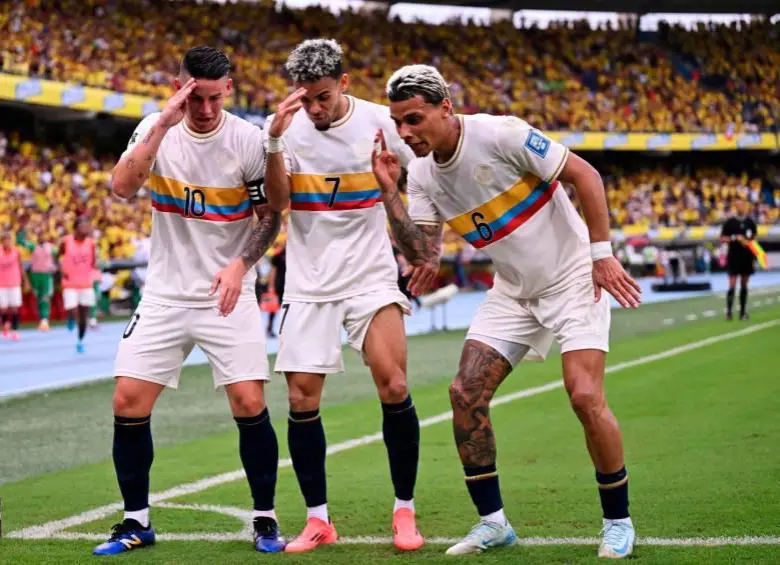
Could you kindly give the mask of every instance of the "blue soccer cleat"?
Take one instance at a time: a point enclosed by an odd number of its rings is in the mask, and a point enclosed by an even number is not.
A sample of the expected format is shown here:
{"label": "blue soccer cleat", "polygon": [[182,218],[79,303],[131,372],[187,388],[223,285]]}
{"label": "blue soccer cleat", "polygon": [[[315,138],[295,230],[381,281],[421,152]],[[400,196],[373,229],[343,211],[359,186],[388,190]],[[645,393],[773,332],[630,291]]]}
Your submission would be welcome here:
{"label": "blue soccer cleat", "polygon": [[114,555],[140,548],[150,546],[155,543],[155,533],[150,524],[148,528],[143,528],[139,522],[133,519],[125,519],[122,523],[116,524],[112,527],[112,533],[108,540],[93,549],[93,555]]}
{"label": "blue soccer cleat", "polygon": [[632,553],[635,540],[635,530],[630,518],[615,520],[604,519],[602,532],[604,536],[598,552],[599,557],[604,558],[619,559],[627,557]]}
{"label": "blue soccer cleat", "polygon": [[481,553],[491,548],[513,545],[516,541],[517,537],[512,527],[509,523],[501,524],[495,522],[481,521],[475,526],[464,539],[452,546],[446,552],[447,555],[461,555]]}
{"label": "blue soccer cleat", "polygon": [[273,518],[267,517],[256,517],[253,522],[254,530],[254,539],[256,551],[264,553],[278,553],[284,551],[286,543],[279,530],[277,522]]}
{"label": "blue soccer cleat", "polygon": [[83,342],[78,342],[76,346],[76,349],[77,353],[81,354],[85,353],[85,348]]}

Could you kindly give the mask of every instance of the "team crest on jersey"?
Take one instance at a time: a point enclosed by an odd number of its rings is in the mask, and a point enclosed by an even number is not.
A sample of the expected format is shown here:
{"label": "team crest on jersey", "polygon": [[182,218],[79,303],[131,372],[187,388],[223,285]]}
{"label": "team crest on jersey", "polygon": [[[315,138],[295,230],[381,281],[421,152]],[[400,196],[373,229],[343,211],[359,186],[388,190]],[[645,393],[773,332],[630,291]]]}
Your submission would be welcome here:
{"label": "team crest on jersey", "polygon": [[526,147],[541,158],[545,158],[550,146],[550,140],[537,132],[533,131],[529,133],[529,134],[525,144]]}
{"label": "team crest on jersey", "polygon": [[746,238],[751,239],[753,234],[751,229],[747,229],[746,232]]}
{"label": "team crest on jersey", "polygon": [[486,164],[479,164],[475,169],[474,174],[474,178],[477,183],[483,185],[487,185],[491,183],[493,179],[493,170],[491,166]]}

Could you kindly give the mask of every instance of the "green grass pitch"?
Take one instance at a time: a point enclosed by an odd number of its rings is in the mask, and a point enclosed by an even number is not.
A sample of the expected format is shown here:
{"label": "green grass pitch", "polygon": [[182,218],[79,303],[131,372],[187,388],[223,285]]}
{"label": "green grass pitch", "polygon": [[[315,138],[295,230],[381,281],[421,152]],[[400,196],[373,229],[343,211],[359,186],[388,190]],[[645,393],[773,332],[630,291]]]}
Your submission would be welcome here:
{"label": "green grass pitch", "polygon": [[[346,352],[347,372],[327,379],[323,417],[332,453],[328,460],[329,507],[343,543],[301,556],[264,556],[253,552],[245,520],[250,505],[249,488],[241,477],[235,428],[223,395],[212,391],[208,367],[185,368],[179,391],[164,394],[154,414],[155,462],[152,472],[153,523],[161,539],[155,547],[112,558],[125,563],[224,564],[279,560],[292,563],[448,563],[470,559],[481,563],[556,564],[595,563],[600,520],[598,496],[581,429],[560,386],[560,357],[553,353],[544,364],[522,364],[502,387],[492,413],[498,440],[500,476],[507,513],[522,541],[518,546],[469,558],[444,557],[445,542],[463,536],[477,519],[463,483],[449,422],[447,386],[455,370],[464,332],[448,332],[409,338],[411,390],[424,425],[416,502],[420,529],[430,542],[416,554],[399,554],[389,543],[393,495],[381,435],[381,412],[370,377],[354,352]],[[631,509],[639,538],[633,564],[780,564],[780,299],[780,290],[754,294],[751,322],[724,322],[721,297],[707,297],[614,312],[607,392],[624,434],[630,481]],[[0,492],[3,515],[0,564],[96,563],[89,551],[121,515],[111,459],[111,381],[0,402]],[[282,458],[276,507],[285,536],[295,536],[303,525],[306,510],[286,454],[286,386],[279,377],[267,387]]]}

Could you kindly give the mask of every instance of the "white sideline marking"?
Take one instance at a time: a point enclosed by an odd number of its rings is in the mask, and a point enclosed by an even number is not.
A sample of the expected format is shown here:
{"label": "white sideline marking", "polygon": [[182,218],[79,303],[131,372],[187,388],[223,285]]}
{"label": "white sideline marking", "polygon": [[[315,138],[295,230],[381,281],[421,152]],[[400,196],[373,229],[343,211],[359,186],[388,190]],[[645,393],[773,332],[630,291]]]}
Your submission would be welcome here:
{"label": "white sideline marking", "polygon": [[696,321],[698,318],[699,317],[695,314],[689,314],[685,316],[685,320],[688,321]]}
{"label": "white sideline marking", "polygon": [[666,325],[671,325],[675,323],[675,319],[673,318],[667,318],[663,320],[663,324]]}
{"label": "white sideline marking", "polygon": [[[230,506],[169,503],[163,502],[156,505],[157,508],[163,508],[215,512],[240,519],[244,525],[243,531],[221,533],[207,532],[163,533],[156,536],[159,541],[247,542],[252,539],[252,511]],[[747,537],[689,538],[638,538],[638,544],[654,546],[710,546],[733,545],[780,545],[780,537],[764,536],[751,536]],[[598,538],[581,537],[529,537],[518,539],[515,545],[530,546],[565,545],[597,545],[601,542]],[[391,545],[392,539],[388,537],[364,536],[341,537],[338,543],[342,545]],[[60,532],[54,535],[52,539],[102,541],[106,538],[104,533]],[[425,538],[428,545],[453,545],[461,539],[442,537]]]}
{"label": "white sideline marking", "polygon": [[[122,509],[122,503],[117,502],[62,519],[9,532],[6,537],[21,539],[56,539],[65,529],[102,519]],[[780,320],[772,320],[763,323],[749,326],[739,330],[725,333],[629,361],[607,366],[606,373],[612,373],[672,357],[721,342],[751,334],[778,325]],[[203,491],[213,487],[232,482],[245,478],[244,470],[240,469],[178,486],[150,495],[150,503],[154,505],[167,500]],[[563,387],[563,380],[555,380],[543,385],[494,398],[491,405],[496,406]],[[333,445],[326,450],[329,455],[378,442],[382,440],[382,433],[376,433]],[[424,428],[451,419],[451,410],[422,420],[419,427]],[[279,469],[291,467],[292,461],[288,458],[279,461]]]}
{"label": "white sideline marking", "polygon": [[[645,546],[683,546],[780,545],[780,537],[762,536],[695,538],[663,538],[638,536],[635,544]],[[157,541],[198,541],[221,542],[241,542],[246,543],[252,538],[250,533],[219,533],[201,532],[199,533],[163,533],[156,536]],[[518,538],[515,545],[523,546],[580,545],[597,546],[601,540],[594,537],[530,537],[526,538]],[[338,545],[392,545],[392,539],[388,537],[359,536],[339,538]],[[106,533],[89,533],[61,532],[48,539],[72,540],[105,541]],[[460,541],[460,538],[432,537],[425,540],[427,545],[452,545]]]}
{"label": "white sideline marking", "polygon": [[717,314],[715,310],[707,310],[702,313],[702,315],[703,317],[708,318],[713,317]]}

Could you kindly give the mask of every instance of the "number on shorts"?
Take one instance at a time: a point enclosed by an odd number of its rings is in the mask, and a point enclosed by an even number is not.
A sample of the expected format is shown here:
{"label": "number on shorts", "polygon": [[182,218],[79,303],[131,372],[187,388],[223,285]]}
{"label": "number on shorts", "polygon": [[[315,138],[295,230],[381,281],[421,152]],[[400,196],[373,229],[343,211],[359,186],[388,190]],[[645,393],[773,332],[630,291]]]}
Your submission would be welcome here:
{"label": "number on shorts", "polygon": [[491,240],[493,236],[493,232],[489,224],[482,222],[477,221],[484,219],[484,215],[478,212],[474,212],[471,217],[472,221],[480,236],[483,240],[487,241]]}
{"label": "number on shorts", "polygon": [[326,177],[324,182],[331,182],[334,184],[331,196],[328,203],[328,207],[332,208],[335,202],[337,193],[339,189],[340,185],[340,177]]}
{"label": "number on shorts", "polygon": [[199,217],[203,217],[206,212],[205,194],[203,190],[199,189],[192,189],[186,186],[184,190],[185,194],[185,216]]}
{"label": "number on shorts", "polygon": [[280,324],[279,334],[281,335],[289,309],[290,304],[288,303],[282,305],[283,314],[282,317]]}
{"label": "number on shorts", "polygon": [[136,312],[132,316],[124,331],[123,335],[123,339],[129,338],[132,334],[140,318],[140,314]]}

